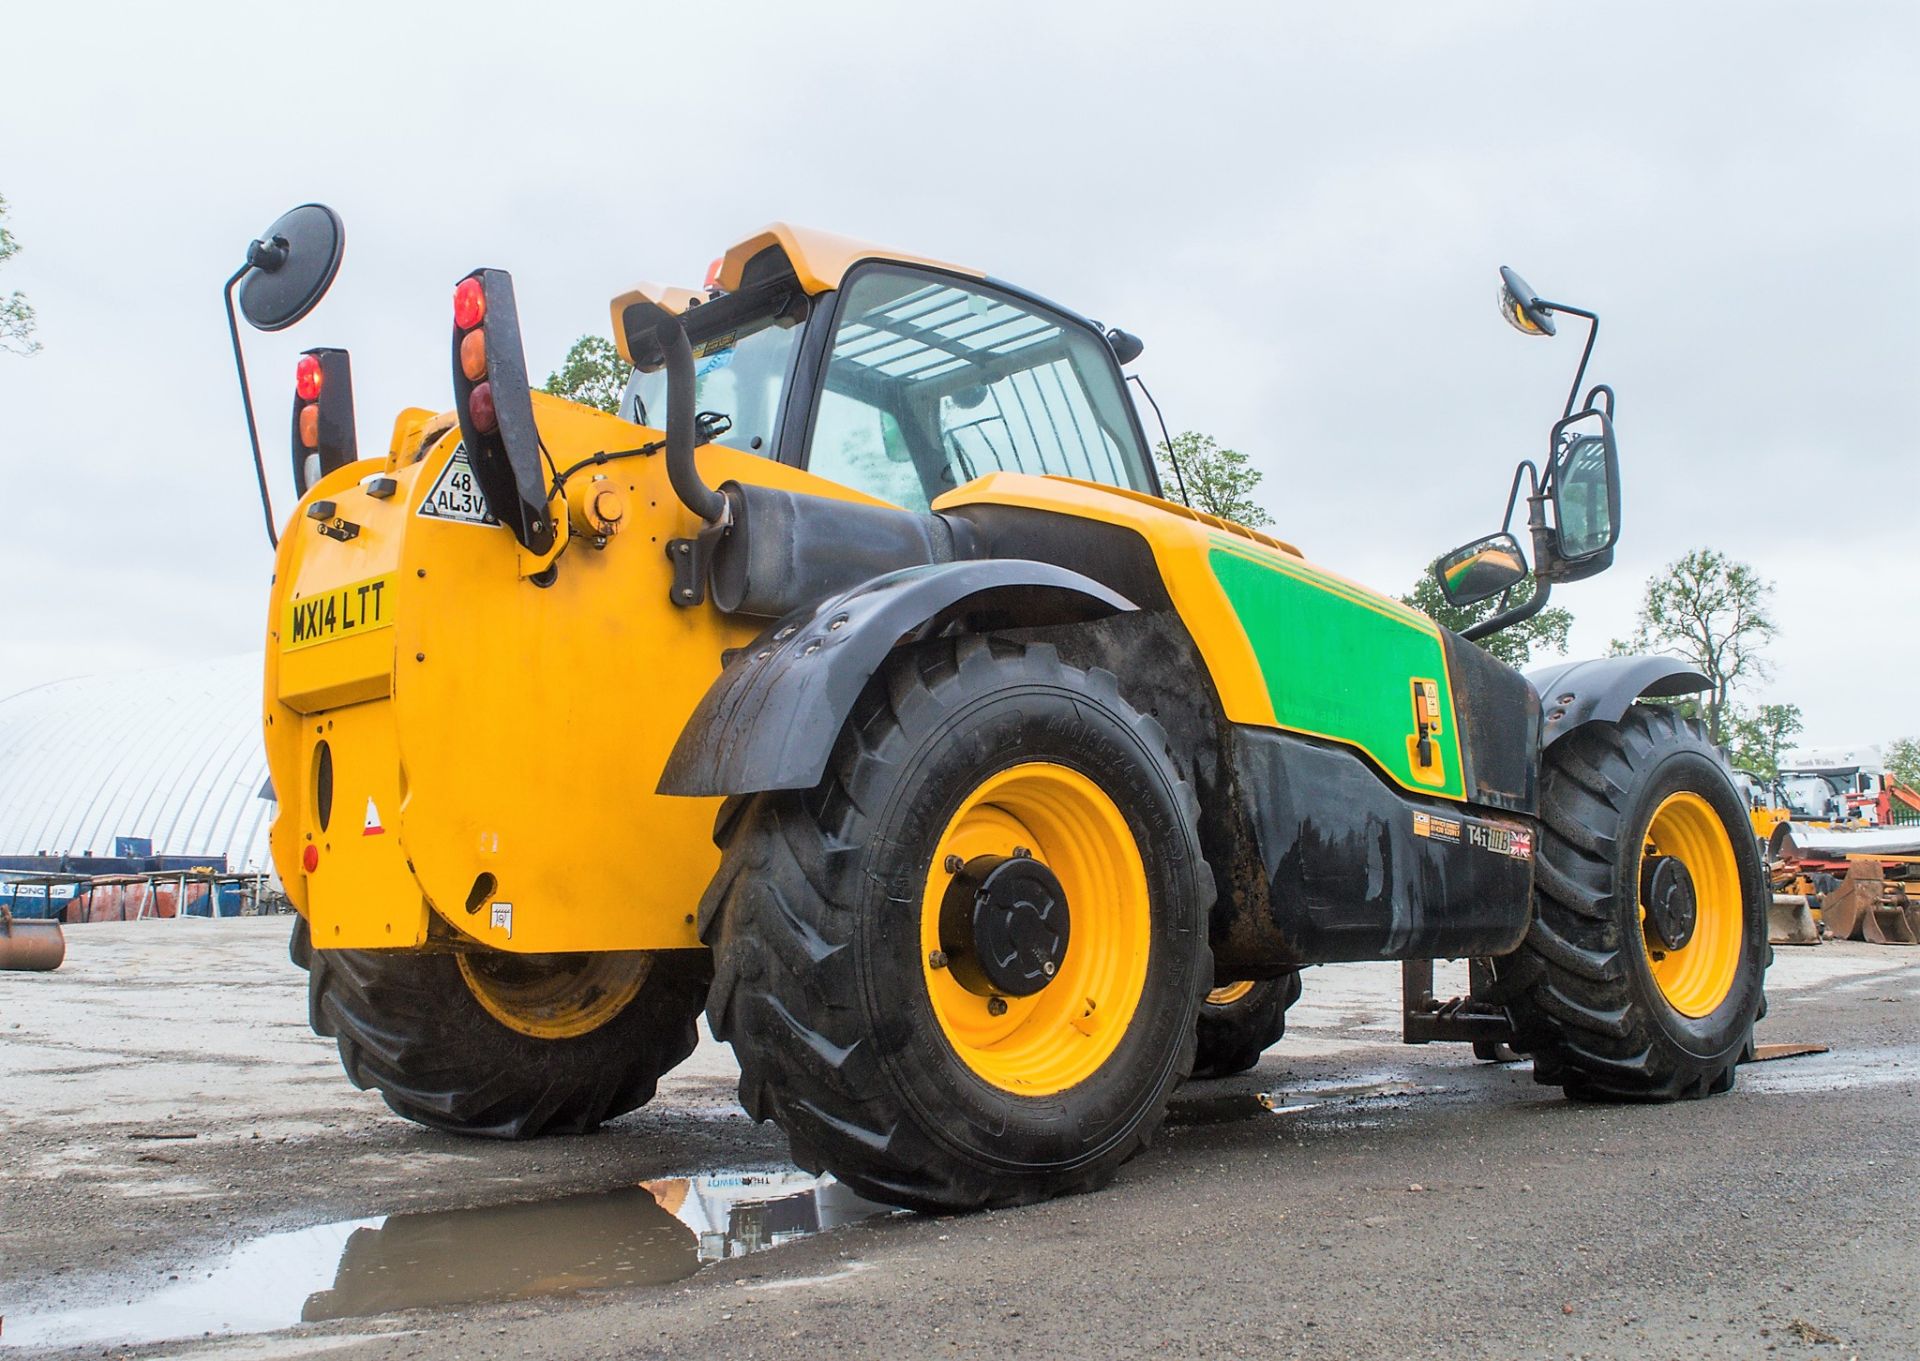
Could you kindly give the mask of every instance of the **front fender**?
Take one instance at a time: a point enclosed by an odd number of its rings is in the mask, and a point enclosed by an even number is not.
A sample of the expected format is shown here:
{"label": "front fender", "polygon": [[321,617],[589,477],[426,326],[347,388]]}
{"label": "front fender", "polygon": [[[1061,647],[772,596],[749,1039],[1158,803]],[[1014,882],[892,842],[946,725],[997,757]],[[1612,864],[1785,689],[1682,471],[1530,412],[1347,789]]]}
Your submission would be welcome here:
{"label": "front fender", "polygon": [[1540,696],[1544,715],[1541,745],[1543,750],[1567,734],[1590,722],[1618,722],[1638,698],[1667,698],[1709,690],[1712,682],[1688,664],[1670,657],[1647,655],[1609,657],[1561,663],[1526,672],[1526,678]]}
{"label": "front fender", "polygon": [[1021,559],[988,559],[913,567],[883,575],[788,615],[733,655],[690,717],[664,767],[657,791],[668,795],[725,796],[781,789],[812,789],[823,777],[833,744],[867,682],[897,645],[934,635],[950,624],[967,619],[975,627],[1025,627],[1085,621],[1135,609],[1134,603],[1082,574],[1047,563]]}

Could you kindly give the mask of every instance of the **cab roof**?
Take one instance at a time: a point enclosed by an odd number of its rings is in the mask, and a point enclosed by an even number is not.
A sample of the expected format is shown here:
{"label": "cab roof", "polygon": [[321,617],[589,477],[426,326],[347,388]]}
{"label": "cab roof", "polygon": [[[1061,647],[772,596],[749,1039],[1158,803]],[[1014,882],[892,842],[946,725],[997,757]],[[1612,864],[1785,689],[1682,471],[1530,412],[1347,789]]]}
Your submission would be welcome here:
{"label": "cab roof", "polygon": [[[727,294],[736,294],[765,283],[790,278],[809,296],[835,290],[854,265],[874,259],[927,266],[971,278],[986,278],[979,270],[815,229],[776,221],[729,248],[716,264],[710,283]],[[643,282],[613,298],[610,308],[614,340],[623,360],[645,367],[652,356],[645,353],[636,358],[634,341],[652,331],[662,313],[679,316],[695,305],[709,305],[704,291]]]}

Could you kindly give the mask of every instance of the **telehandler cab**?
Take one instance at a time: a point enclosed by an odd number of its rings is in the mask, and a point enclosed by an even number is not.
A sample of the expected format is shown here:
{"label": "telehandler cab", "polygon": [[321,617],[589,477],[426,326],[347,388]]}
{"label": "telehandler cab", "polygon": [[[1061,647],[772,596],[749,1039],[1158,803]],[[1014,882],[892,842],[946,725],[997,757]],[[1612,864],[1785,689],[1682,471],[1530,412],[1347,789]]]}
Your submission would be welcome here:
{"label": "telehandler cab", "polygon": [[[1589,322],[1586,351],[1543,461],[1515,473],[1508,522],[1524,496],[1533,585],[1522,542],[1503,528],[1435,564],[1447,599],[1505,605],[1463,635],[1312,563],[1290,543],[1166,500],[1122,372],[1141,342],[976,271],[776,223],[727,250],[700,291],[642,284],[612,301],[612,336],[634,372],[616,416],[530,390],[510,276],[477,269],[453,289],[452,412],[402,411],[385,450],[357,453],[346,352],[316,349],[300,360],[291,429],[298,507],[279,542],[266,645],[264,729],[279,806],[272,851],[293,903],[315,1030],[336,1037],[347,1074],[405,1116],[442,1129],[506,1137],[585,1130],[642,1104],[693,1045],[700,1010],[738,1055],[745,1110],[784,1128],[798,1163],[888,1203],[941,1211],[1007,1205],[1098,1187],[1153,1136],[1183,1079],[1247,1068],[1279,1034],[1308,964],[1406,960],[1406,1036],[1529,1053],[1537,1079],[1591,1100],[1696,1098],[1728,1089],[1763,1004],[1767,895],[1743,803],[1699,725],[1652,701],[1705,688],[1706,679],[1668,658],[1619,656],[1520,675],[1473,643],[1609,563],[1621,521],[1611,390],[1580,390],[1598,321],[1502,272],[1505,319],[1538,336],[1567,314]],[[345,239],[331,211],[307,204],[256,240],[227,294],[257,327],[291,326],[325,293]],[[1436,1002],[1431,961],[1471,958],[1472,996]]]}

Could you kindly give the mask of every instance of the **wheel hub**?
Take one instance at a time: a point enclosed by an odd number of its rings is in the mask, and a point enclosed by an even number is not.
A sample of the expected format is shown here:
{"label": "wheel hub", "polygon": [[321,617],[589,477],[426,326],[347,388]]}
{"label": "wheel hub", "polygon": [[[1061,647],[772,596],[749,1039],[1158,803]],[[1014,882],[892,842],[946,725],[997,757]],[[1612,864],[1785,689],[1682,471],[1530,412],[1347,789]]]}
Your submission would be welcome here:
{"label": "wheel hub", "polygon": [[954,979],[968,991],[983,996],[1027,997],[1042,991],[1057,974],[1067,951],[1071,929],[1067,895],[1058,877],[1045,864],[1018,850],[1014,856],[978,855],[956,870],[942,901],[939,936]]}
{"label": "wheel hub", "polygon": [[1687,945],[1694,935],[1698,913],[1696,892],[1691,875],[1683,862],[1675,856],[1647,856],[1643,862],[1641,876],[1641,899],[1646,911],[1646,922],[1651,932],[1667,949],[1678,950]]}

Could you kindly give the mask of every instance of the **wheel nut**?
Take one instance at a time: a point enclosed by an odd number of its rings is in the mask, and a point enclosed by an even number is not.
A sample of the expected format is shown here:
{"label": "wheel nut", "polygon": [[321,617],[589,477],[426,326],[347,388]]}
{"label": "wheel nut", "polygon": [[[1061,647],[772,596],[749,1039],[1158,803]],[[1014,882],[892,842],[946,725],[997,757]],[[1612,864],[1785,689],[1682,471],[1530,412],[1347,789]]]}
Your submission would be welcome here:
{"label": "wheel nut", "polygon": [[994,996],[988,999],[987,1007],[989,1014],[996,1017],[1003,1016],[1008,1011],[1008,1005],[1004,997]]}
{"label": "wheel nut", "polygon": [[1042,967],[1043,971],[1046,976],[1050,978],[1054,976],[1056,972],[1056,965],[1051,961],[1044,961]]}
{"label": "wheel nut", "polygon": [[929,953],[927,964],[930,969],[939,970],[947,967],[948,959],[946,952],[937,949]]}
{"label": "wheel nut", "polygon": [[964,867],[965,861],[958,854],[949,854],[944,861],[944,868],[947,873],[958,874]]}

